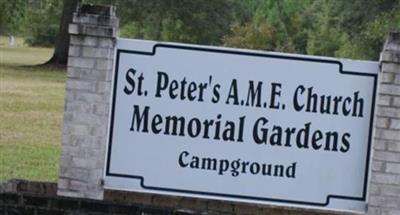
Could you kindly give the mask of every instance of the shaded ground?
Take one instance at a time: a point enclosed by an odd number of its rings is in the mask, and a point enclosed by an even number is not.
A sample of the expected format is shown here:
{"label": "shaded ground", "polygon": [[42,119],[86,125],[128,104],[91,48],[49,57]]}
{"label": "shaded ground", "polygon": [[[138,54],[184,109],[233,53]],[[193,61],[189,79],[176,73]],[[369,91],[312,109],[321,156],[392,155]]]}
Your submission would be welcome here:
{"label": "shaded ground", "polygon": [[[52,49],[44,48],[36,48],[24,47],[17,41],[17,47],[8,47],[4,44],[0,42],[0,180],[4,180],[12,178],[20,178],[32,180],[56,181],[58,176],[58,172],[61,136],[61,128],[64,98],[65,74],[64,69],[60,68],[56,68],[32,66],[42,63],[49,59],[52,53]],[[0,41],[5,41],[3,36]]]}

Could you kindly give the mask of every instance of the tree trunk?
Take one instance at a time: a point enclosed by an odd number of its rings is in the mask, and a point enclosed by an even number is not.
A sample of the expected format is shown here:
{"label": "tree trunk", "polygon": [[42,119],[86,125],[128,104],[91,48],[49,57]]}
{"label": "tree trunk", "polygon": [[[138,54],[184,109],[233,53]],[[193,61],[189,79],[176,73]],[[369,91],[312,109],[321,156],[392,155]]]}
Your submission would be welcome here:
{"label": "tree trunk", "polygon": [[45,64],[58,64],[65,65],[67,64],[68,56],[69,42],[68,25],[72,22],[73,14],[75,11],[80,0],[64,0],[63,3],[63,10],[61,19],[60,23],[59,32],[57,36],[55,47],[53,55],[49,61]]}

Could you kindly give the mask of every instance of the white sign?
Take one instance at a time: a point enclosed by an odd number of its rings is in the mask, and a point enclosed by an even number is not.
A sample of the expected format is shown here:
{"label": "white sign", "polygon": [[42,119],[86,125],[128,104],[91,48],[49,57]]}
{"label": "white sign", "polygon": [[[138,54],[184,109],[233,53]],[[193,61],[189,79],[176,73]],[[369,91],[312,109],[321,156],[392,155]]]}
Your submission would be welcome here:
{"label": "white sign", "polygon": [[246,202],[349,211],[365,212],[375,95],[377,80],[378,64],[373,62],[346,60],[330,58],[212,47],[133,40],[117,39],[108,148],[106,159],[105,184],[106,188]]}

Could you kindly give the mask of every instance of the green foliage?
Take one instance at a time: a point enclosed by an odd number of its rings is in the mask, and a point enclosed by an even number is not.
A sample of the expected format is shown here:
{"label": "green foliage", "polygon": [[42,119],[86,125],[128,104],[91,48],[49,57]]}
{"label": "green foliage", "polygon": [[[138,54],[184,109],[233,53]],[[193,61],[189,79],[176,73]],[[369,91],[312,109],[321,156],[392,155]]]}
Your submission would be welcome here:
{"label": "green foliage", "polygon": [[234,9],[237,5],[236,1],[232,0],[215,0],[206,2],[202,0],[166,0],[162,1],[154,0],[138,0],[134,1],[120,1],[116,3],[125,6],[119,8],[119,12],[121,19],[121,32],[122,36],[156,40],[183,42],[206,44],[220,44],[223,36],[229,31],[230,23],[233,18],[233,13]]}
{"label": "green foliage", "polygon": [[363,0],[343,1],[345,0],[337,1],[321,0],[314,3],[312,13],[316,20],[308,35],[307,53],[311,54],[360,59],[372,59],[377,60],[386,34],[390,31],[400,31],[400,26],[399,16],[400,12],[400,1],[386,0],[371,0],[367,1]]}
{"label": "green foliage", "polygon": [[27,13],[29,18],[29,23],[26,28],[26,43],[32,46],[43,46],[47,47],[52,46],[55,44],[56,37],[59,29],[59,25],[62,11],[62,1],[58,0],[40,0],[29,9]]}
{"label": "green foliage", "polygon": [[58,0],[11,0],[13,1],[2,0],[0,3],[0,33],[5,34],[18,34],[23,35],[27,38],[26,41],[29,45],[38,46],[50,46],[54,45],[55,40],[58,30],[62,8],[62,1]]}
{"label": "green foliage", "polygon": [[[235,47],[259,49],[287,52],[361,59],[377,59],[385,36],[390,31],[400,31],[400,0],[317,0],[209,0],[82,0],[82,3],[107,4],[115,5],[120,19],[120,33],[121,37],[140,38],[154,40],[231,46]],[[32,45],[48,46],[54,44],[62,11],[62,0],[18,0],[8,1],[2,0],[0,4],[0,32],[12,32],[23,33],[27,37],[27,42]]]}
{"label": "green foliage", "polygon": [[[277,1],[271,0],[248,0],[253,11],[251,22],[235,24],[230,34],[224,36],[224,44],[228,46],[241,47],[246,47],[279,51],[359,59],[378,59],[379,54],[385,37],[389,31],[400,31],[400,0],[355,0],[351,1],[343,0],[332,1],[330,0],[308,1],[284,0]],[[263,33],[260,26],[268,26],[269,30]]]}
{"label": "green foliage", "polygon": [[[267,0],[263,1],[258,0],[256,1],[251,1],[254,5],[250,6],[254,11],[251,21],[249,23],[241,24],[235,24],[230,33],[224,37],[224,44],[228,46],[241,47],[245,44],[250,48],[252,48],[290,52],[305,53],[305,49],[307,42],[307,31],[310,21],[307,16],[308,12],[307,8],[311,5],[310,1],[285,0],[279,1]],[[243,40],[243,44],[237,44]]]}
{"label": "green foliage", "polygon": [[13,0],[11,1],[4,0],[0,1],[0,34],[14,34],[21,33],[24,27],[23,23],[25,23],[26,19],[26,14],[28,3],[26,0]]}
{"label": "green foliage", "polygon": [[52,49],[44,48],[20,47],[0,47],[0,54],[1,58],[0,65],[0,117],[1,121],[0,126],[0,181],[16,178],[45,181],[56,181],[58,177],[59,167],[60,149],[61,131],[64,95],[65,89],[65,71],[59,68],[41,67],[33,66],[45,62],[51,55]]}
{"label": "green foliage", "polygon": [[362,59],[367,59],[363,53],[359,52],[358,49],[358,45],[353,43],[350,38],[350,36],[346,33],[342,33],[340,36],[338,43],[341,46],[337,47],[337,50],[333,50],[334,52],[334,56],[343,58]]}
{"label": "green foliage", "polygon": [[[347,39],[347,35],[343,35],[343,38],[341,35],[338,24],[336,21],[336,17],[332,17],[332,13],[331,8],[336,9],[335,7],[331,6],[332,2],[326,1],[319,1],[313,5],[311,14],[315,14],[312,16],[314,21],[308,34],[306,53],[314,55],[333,56],[335,52],[339,49],[340,39],[345,40]],[[317,11],[321,11],[318,13],[312,13]]]}
{"label": "green foliage", "polygon": [[275,33],[273,27],[266,22],[262,22],[258,23],[249,22],[242,25],[234,25],[231,29],[232,34],[224,37],[224,44],[227,46],[241,48],[259,49],[268,50],[272,50],[276,47],[275,38]]}

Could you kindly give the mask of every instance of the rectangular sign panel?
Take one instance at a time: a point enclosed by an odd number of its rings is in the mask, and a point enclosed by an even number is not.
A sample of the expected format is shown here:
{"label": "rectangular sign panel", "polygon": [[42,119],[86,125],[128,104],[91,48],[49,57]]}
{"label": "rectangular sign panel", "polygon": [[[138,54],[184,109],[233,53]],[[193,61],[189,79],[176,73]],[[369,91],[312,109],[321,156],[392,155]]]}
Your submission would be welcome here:
{"label": "rectangular sign panel", "polygon": [[379,63],[289,54],[134,40],[117,39],[109,135],[105,172],[105,188],[245,202],[348,211],[365,212],[375,95]]}

